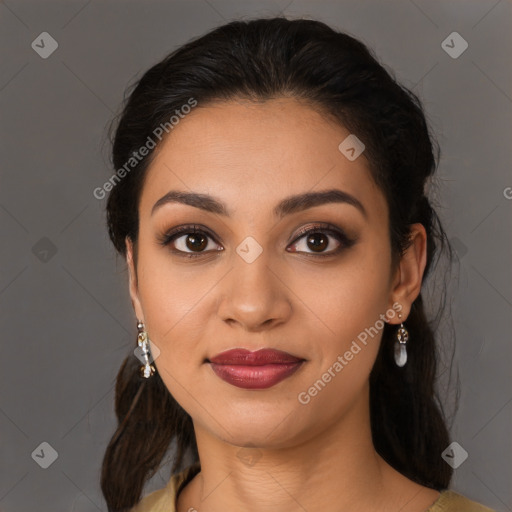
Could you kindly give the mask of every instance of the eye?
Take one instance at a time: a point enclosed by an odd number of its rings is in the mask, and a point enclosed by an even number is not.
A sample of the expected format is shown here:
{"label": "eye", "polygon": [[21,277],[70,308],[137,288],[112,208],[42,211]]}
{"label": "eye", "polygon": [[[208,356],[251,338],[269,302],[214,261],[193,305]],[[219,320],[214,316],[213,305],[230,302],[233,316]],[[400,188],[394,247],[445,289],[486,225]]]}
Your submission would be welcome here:
{"label": "eye", "polygon": [[[307,226],[300,230],[291,246],[294,250],[288,252],[298,252],[308,254],[314,257],[327,257],[337,254],[343,250],[352,246],[357,240],[348,237],[342,230],[330,224],[321,223],[313,226]],[[214,242],[215,238],[208,230],[197,225],[186,225],[175,228],[158,238],[158,243],[164,247],[172,246],[171,252],[181,257],[194,258],[202,256],[209,252],[216,251],[221,252],[223,248]],[[307,249],[313,251],[308,253]]]}
{"label": "eye", "polygon": [[213,250],[208,241],[214,238],[207,230],[202,229],[196,225],[189,225],[187,226],[180,226],[163,235],[158,241],[162,246],[166,247],[170,245],[174,246],[172,252],[180,256],[191,258],[202,256],[207,250]]}
{"label": "eye", "polygon": [[[300,230],[296,239],[291,247],[294,247],[296,251],[290,252],[304,252],[309,255],[324,257],[331,256],[340,252],[344,249],[352,246],[356,241],[351,239],[342,231],[330,224],[319,224],[314,226],[308,226]],[[307,252],[308,248],[313,252]]]}

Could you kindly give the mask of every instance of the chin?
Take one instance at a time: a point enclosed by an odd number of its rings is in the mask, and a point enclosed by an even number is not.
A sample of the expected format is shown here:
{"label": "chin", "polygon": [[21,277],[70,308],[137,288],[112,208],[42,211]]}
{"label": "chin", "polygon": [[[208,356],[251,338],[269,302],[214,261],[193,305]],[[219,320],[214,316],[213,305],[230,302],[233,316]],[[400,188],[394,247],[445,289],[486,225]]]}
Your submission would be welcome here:
{"label": "chin", "polygon": [[277,449],[291,447],[303,436],[303,431],[293,414],[288,415],[276,414],[275,411],[272,415],[266,416],[254,414],[254,412],[246,417],[238,417],[225,423],[226,429],[216,428],[216,434],[224,441],[238,447],[259,447],[263,449]]}

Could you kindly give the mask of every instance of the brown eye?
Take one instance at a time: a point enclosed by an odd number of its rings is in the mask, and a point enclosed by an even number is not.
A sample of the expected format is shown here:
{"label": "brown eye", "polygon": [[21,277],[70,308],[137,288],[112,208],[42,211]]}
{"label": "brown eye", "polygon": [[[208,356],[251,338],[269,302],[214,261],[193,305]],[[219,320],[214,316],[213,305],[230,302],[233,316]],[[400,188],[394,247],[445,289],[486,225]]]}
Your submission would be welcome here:
{"label": "brown eye", "polygon": [[335,227],[330,224],[320,224],[322,225],[310,226],[302,229],[292,245],[293,251],[307,254],[314,256],[326,257],[334,255],[354,245],[355,241],[347,236],[344,232]]}
{"label": "brown eye", "polygon": [[185,243],[187,248],[193,251],[200,251],[204,250],[207,245],[207,237],[206,237],[199,233],[193,233],[186,236]]}
{"label": "brown eye", "polygon": [[307,243],[309,248],[316,252],[321,252],[326,249],[329,243],[328,237],[322,232],[317,232],[319,233],[314,233],[307,236]]}
{"label": "brown eye", "polygon": [[[181,226],[169,232],[158,238],[159,243],[164,247],[171,246],[171,252],[180,256],[189,257],[201,257],[211,250],[206,251],[209,245],[210,241],[214,241],[213,236],[198,227],[194,226]],[[211,249],[215,250],[218,246],[212,242],[213,247]]]}

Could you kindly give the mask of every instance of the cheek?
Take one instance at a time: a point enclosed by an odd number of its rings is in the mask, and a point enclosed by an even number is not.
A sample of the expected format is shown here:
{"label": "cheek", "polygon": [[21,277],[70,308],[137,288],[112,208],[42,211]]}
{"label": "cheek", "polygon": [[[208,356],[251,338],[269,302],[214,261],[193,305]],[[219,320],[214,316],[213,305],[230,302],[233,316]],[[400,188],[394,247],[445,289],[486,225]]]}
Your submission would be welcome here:
{"label": "cheek", "polygon": [[214,286],[218,279],[214,273],[198,271],[199,267],[193,263],[177,262],[169,256],[165,249],[159,248],[152,250],[148,249],[141,256],[141,266],[139,286],[139,292],[146,320],[146,327],[151,330],[154,338],[166,344],[179,337],[177,333],[185,329],[193,328],[195,318],[197,325],[197,309],[202,299]]}
{"label": "cheek", "polygon": [[347,335],[355,336],[359,331],[374,324],[380,314],[384,314],[387,307],[389,295],[389,270],[387,258],[378,256],[381,252],[362,248],[346,257],[340,264],[332,266],[329,270],[319,269],[315,272],[310,271],[297,274],[294,278],[295,282],[294,290],[299,298],[310,308],[312,314],[320,320],[326,333],[336,337],[340,336],[345,339]]}
{"label": "cheek", "polygon": [[[335,372],[338,383],[347,382],[343,386],[360,386],[370,373],[379,349],[384,323],[381,317],[388,310],[389,290],[389,270],[387,258],[377,256],[386,253],[373,250],[361,250],[337,270],[332,272],[328,279],[324,275],[322,282],[323,295],[318,288],[312,302],[322,318],[323,324],[329,327],[328,336],[324,343],[317,344],[320,367],[316,372],[323,373],[331,367],[331,374]],[[344,360],[338,361],[339,355]]]}
{"label": "cheek", "polygon": [[329,338],[316,337],[315,351],[310,370],[300,390],[299,402],[315,411],[314,415],[320,417],[335,417],[339,412],[347,409],[353,401],[358,399],[366,386],[380,346],[384,322],[380,316],[386,314],[387,302],[387,276],[382,274],[376,264],[374,272],[369,272],[369,266],[362,260],[359,265],[354,265],[346,275],[331,279],[328,285],[329,295],[323,297],[324,305],[320,305],[324,323],[329,326]]}

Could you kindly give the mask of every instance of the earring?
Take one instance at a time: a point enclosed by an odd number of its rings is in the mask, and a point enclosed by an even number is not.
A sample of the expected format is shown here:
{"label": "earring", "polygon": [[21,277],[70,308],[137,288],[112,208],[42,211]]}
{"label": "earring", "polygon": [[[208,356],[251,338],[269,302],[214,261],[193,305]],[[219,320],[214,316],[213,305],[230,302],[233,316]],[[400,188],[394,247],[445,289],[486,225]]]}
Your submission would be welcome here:
{"label": "earring", "polygon": [[[402,322],[397,332],[397,339],[394,346],[394,356],[395,362],[397,366],[402,367],[407,363],[407,357],[406,344],[409,338],[409,334]],[[399,314],[399,319],[403,315]]]}
{"label": "earring", "polygon": [[149,347],[149,339],[146,331],[142,322],[138,321],[137,325],[138,331],[138,346],[142,348],[142,355],[145,360],[144,366],[141,366],[139,371],[141,377],[148,378],[154,375],[155,371],[155,367],[149,363],[149,356],[151,355]]}

